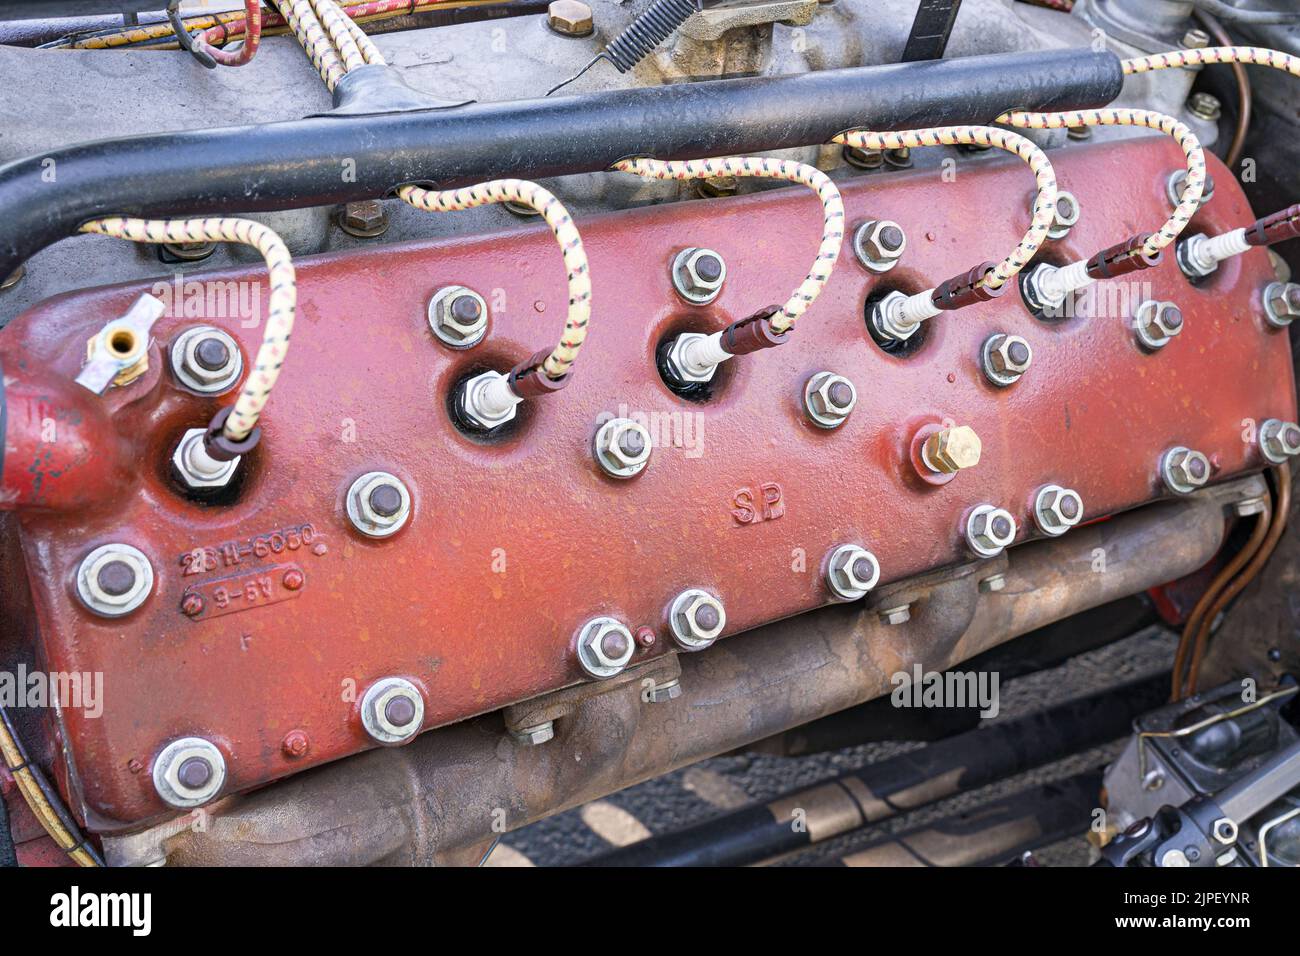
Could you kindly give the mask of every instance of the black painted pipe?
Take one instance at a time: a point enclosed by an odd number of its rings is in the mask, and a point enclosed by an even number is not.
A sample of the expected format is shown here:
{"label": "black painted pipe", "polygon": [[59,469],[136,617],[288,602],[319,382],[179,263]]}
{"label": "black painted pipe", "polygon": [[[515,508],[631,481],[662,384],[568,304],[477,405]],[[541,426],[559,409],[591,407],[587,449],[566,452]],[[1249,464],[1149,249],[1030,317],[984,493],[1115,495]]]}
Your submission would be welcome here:
{"label": "black painted pipe", "polygon": [[1137,716],[1160,705],[1167,698],[1168,674],[1160,674],[1019,718],[976,729],[755,806],[742,808],[696,825],[611,851],[584,863],[589,866],[737,866],[758,863],[1020,773],[1124,736]]}
{"label": "black painted pipe", "polygon": [[687,158],[779,149],[826,142],[841,131],[866,126],[882,130],[988,121],[1010,108],[1066,109],[1102,106],[1117,96],[1124,78],[1116,56],[1087,50],[1055,50],[823,71],[791,76],[735,79],[614,91],[586,95],[375,114],[328,115],[262,125],[154,134],[75,145],[0,166],[0,277],[42,248],[70,235],[86,220],[105,215],[179,216],[268,211],[384,197],[404,182],[435,182],[445,187],[505,176],[544,177],[608,169],[617,160],[634,155]]}

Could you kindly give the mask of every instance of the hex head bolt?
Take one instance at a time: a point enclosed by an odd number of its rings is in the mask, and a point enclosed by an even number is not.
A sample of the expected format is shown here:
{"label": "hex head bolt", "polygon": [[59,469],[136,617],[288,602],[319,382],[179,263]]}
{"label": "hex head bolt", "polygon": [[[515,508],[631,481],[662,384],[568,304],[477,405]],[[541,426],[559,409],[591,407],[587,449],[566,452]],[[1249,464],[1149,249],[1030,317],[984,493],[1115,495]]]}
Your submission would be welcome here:
{"label": "hex head bolt", "polygon": [[722,632],[726,624],[726,611],[721,601],[703,589],[691,588],[680,593],[670,604],[668,615],[670,630],[677,644],[686,650],[695,651],[711,645]]}
{"label": "hex head bolt", "polygon": [[615,676],[623,670],[631,659],[635,646],[630,630],[616,619],[609,617],[598,617],[585,624],[579,632],[576,643],[578,663],[586,674],[594,678],[603,679]]}
{"label": "hex head bolt", "polygon": [[1039,490],[1035,497],[1033,505],[1033,518],[1039,531],[1050,536],[1059,536],[1079,524],[1083,517],[1083,505],[1081,497],[1076,491],[1052,483]]}
{"label": "hex head bolt", "polygon": [[1263,298],[1266,319],[1270,325],[1276,328],[1287,328],[1300,314],[1300,284],[1275,282],[1268,285],[1263,292]]}
{"label": "hex head bolt", "polygon": [[850,415],[857,402],[856,391],[851,381],[844,377],[829,371],[821,371],[808,378],[804,391],[804,406],[810,420],[819,427],[827,430],[839,427]]}
{"label": "hex head bolt", "polygon": [[1170,492],[1181,495],[1191,493],[1204,486],[1208,481],[1212,471],[1209,459],[1202,453],[1179,445],[1166,451],[1160,459],[1159,472],[1164,485]]}
{"label": "hex head bolt", "polygon": [[726,262],[720,254],[710,249],[690,247],[680,251],[674,258],[670,270],[672,284],[678,295],[689,303],[699,305],[709,304],[715,300],[721,292],[726,276]]}
{"label": "hex head bolt", "polygon": [[982,452],[982,441],[970,426],[954,426],[938,429],[922,430],[926,436],[920,448],[920,463],[932,476],[951,476],[962,470],[974,467],[979,463]]}
{"label": "hex head bolt", "polygon": [[1171,339],[1182,331],[1184,324],[1184,319],[1181,311],[1175,303],[1152,300],[1147,300],[1139,304],[1134,314],[1134,327],[1136,336],[1140,344],[1149,350],[1154,351],[1164,347]]}
{"label": "hex head bolt", "polygon": [[244,367],[242,353],[233,337],[222,330],[211,326],[198,326],[185,330],[173,343],[169,355],[172,372],[182,384],[194,391],[206,394],[216,394],[232,388],[242,375]]}
{"label": "hex head bolt", "polygon": [[363,728],[372,739],[381,744],[392,745],[405,743],[417,736],[423,724],[424,712],[424,699],[418,688],[411,681],[398,677],[388,677],[377,681],[368,688],[363,696],[360,707],[360,715]]}
{"label": "hex head bolt", "polygon": [[878,582],[880,574],[880,565],[874,554],[858,545],[844,544],[833,549],[827,559],[825,578],[828,587],[837,598],[843,601],[853,601],[864,597]]}
{"label": "hex head bolt", "polygon": [[357,531],[369,537],[380,538],[390,536],[402,528],[409,519],[411,511],[411,496],[404,484],[395,476],[379,470],[363,474],[354,481],[346,494],[345,507],[349,520]]}
{"label": "hex head bolt", "polygon": [[200,737],[187,737],[173,741],[165,746],[153,760],[152,777],[156,793],[167,804],[176,808],[193,808],[209,802],[216,797],[224,785],[227,771],[224,756],[214,744]]}
{"label": "hex head bolt", "polygon": [[147,599],[153,588],[154,576],[150,562],[141,551],[127,544],[113,543],[94,549],[79,565],[76,580],[77,593],[83,604],[92,612],[103,617],[118,617],[129,613],[139,607]]}
{"label": "hex head bolt", "polygon": [[622,479],[632,478],[642,472],[648,464],[652,453],[652,438],[647,429],[631,419],[615,418],[604,423],[597,431],[593,441],[593,454],[601,469],[609,476]]}
{"label": "hex head bolt", "polygon": [[1029,368],[1032,361],[1032,350],[1028,342],[1022,337],[1005,333],[996,333],[986,338],[981,350],[981,368],[988,381],[999,387],[1007,387],[1014,384]]}
{"label": "hex head bolt", "polygon": [[[1072,228],[1079,220],[1081,212],[1078,200],[1072,193],[1060,189],[1057,196],[1057,201],[1053,211],[1053,219],[1048,229],[1047,235],[1049,239],[1058,240],[1066,237]],[[1036,194],[1030,198],[1030,210],[1032,215],[1036,205]]]}
{"label": "hex head bolt", "polygon": [[488,308],[481,295],[463,286],[453,285],[438,289],[430,299],[427,309],[428,323],[433,333],[443,344],[454,349],[468,349],[482,341],[486,334],[488,322]]}
{"label": "hex head bolt", "polygon": [[1014,540],[1017,530],[1015,518],[1005,509],[987,504],[976,506],[969,514],[964,526],[964,535],[968,546],[975,555],[982,558],[996,557]]}
{"label": "hex head bolt", "polygon": [[901,259],[906,247],[906,237],[902,228],[898,223],[888,220],[867,220],[855,231],[853,239],[853,249],[860,263],[871,272],[882,274],[894,268]]}
{"label": "hex head bolt", "polygon": [[1266,460],[1273,464],[1283,464],[1300,453],[1300,425],[1275,419],[1268,419],[1258,427],[1258,440],[1261,452]]}

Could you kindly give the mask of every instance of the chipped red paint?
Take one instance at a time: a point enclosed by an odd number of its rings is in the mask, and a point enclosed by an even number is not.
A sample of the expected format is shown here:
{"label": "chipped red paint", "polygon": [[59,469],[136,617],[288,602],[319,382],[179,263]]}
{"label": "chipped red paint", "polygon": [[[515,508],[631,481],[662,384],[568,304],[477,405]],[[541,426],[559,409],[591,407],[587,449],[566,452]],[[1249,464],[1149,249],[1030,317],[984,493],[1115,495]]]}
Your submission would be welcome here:
{"label": "chipped red paint", "polygon": [[[883,355],[865,331],[863,301],[878,286],[920,290],[1013,246],[1027,220],[1031,175],[1011,158],[964,159],[952,184],[929,172],[852,177],[844,190],[850,228],[869,216],[898,219],[911,234],[904,262],[884,279],[865,272],[846,247],[830,285],[785,345],[723,365],[715,399],[698,405],[671,395],[654,370],[654,348],[671,331],[716,329],[786,295],[805,273],[822,228],[815,198],[803,188],[643,209],[582,219],[596,290],[592,333],[567,390],[524,405],[510,437],[487,443],[456,432],[444,405],[453,382],[484,365],[506,370],[557,334],[566,293],[560,258],[544,226],[470,239],[412,243],[298,260],[299,314],[292,347],[237,503],[209,508],[183,499],[166,476],[171,449],[185,428],[206,424],[220,402],[186,394],[164,369],[164,347],[196,319],[159,320],[149,375],[101,400],[114,425],[87,438],[106,450],[44,488],[64,510],[24,511],[20,531],[49,668],[105,672],[105,715],[63,714],[79,797],[98,830],[162,813],[146,768],[164,742],[187,734],[208,737],[226,753],[233,791],[367,748],[355,701],[375,678],[405,675],[426,693],[426,727],[446,724],[578,681],[573,634],[587,619],[607,613],[659,637],[639,644],[638,662],[672,649],[663,609],[682,588],[704,586],[726,601],[729,635],[827,603],[819,565],[832,545],[858,541],[878,554],[886,582],[963,559],[959,527],[965,510],[984,501],[1012,509],[1029,537],[1031,496],[1046,481],[1078,488],[1091,517],[1121,511],[1162,495],[1155,468],[1162,449],[1181,443],[1219,456],[1216,480],[1262,467],[1256,449],[1242,440],[1243,419],[1296,418],[1288,338],[1265,325],[1258,291],[1272,278],[1266,252],[1253,249],[1195,289],[1167,261],[1134,279],[1183,307],[1186,330],[1155,356],[1140,351],[1125,316],[1042,323],[1028,315],[1017,292],[933,320],[921,352],[907,360]],[[1165,178],[1182,156],[1164,137],[1056,152],[1058,179],[1081,200],[1083,220],[1048,253],[1058,263],[1092,253],[1165,218]],[[77,372],[88,336],[150,286],[145,283],[66,295],[33,309],[0,334],[2,362],[67,383]],[[74,597],[74,569],[91,548],[113,540],[136,545],[154,560],[156,586],[143,608],[116,622],[90,616]],[[623,409],[691,427],[699,448],[657,447],[647,471],[629,482],[604,477],[589,451],[598,423]],[[399,474],[413,494],[413,517],[392,539],[368,540],[350,530],[343,503],[350,482],[372,468]],[[983,441],[982,463],[940,487],[922,481],[908,457],[918,427],[947,419],[973,426]],[[466,353],[444,349],[429,332],[424,307],[434,289],[454,282],[480,290],[493,309],[488,340]],[[216,580],[291,567],[303,575],[292,600],[252,601],[236,613],[184,615],[186,589],[210,601]],[[714,247],[728,260],[727,286],[713,307],[685,307],[672,296],[667,264],[684,245]],[[805,379],[825,368],[851,377],[860,397],[852,417],[834,432],[811,426],[800,409]],[[996,389],[978,371],[979,344],[993,330],[1019,333],[1032,344],[1035,365],[1015,387]],[[1255,218],[1228,170],[1217,167],[1218,193],[1195,223],[1214,232]],[[252,353],[261,333],[236,319],[216,319]],[[307,754],[290,757],[282,743],[291,730],[311,738]],[[255,267],[220,278],[262,278]]]}

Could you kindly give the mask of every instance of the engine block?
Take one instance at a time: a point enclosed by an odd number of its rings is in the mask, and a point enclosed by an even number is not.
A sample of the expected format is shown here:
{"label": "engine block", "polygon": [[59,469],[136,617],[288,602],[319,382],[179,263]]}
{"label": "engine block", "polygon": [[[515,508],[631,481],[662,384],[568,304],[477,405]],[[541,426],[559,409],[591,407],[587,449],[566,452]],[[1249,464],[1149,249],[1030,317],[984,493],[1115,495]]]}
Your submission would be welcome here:
{"label": "engine block", "polygon": [[[581,222],[596,288],[592,333],[569,388],[520,407],[516,421],[489,439],[470,435],[454,423],[448,395],[471,373],[511,367],[537,350],[565,313],[565,282],[551,235],[541,226],[455,241],[419,242],[298,260],[299,325],[258,446],[234,488],[206,503],[184,495],[170,471],[171,452],[185,430],[206,425],[224,398],[195,394],[168,371],[170,345],[196,323],[222,327],[250,357],[262,333],[249,314],[195,315],[179,293],[154,328],[147,373],[101,398],[73,387],[90,337],[152,287],[139,283],[64,295],[24,313],[0,339],[11,431],[35,434],[50,420],[58,437],[6,449],[5,486],[24,486],[38,505],[18,518],[45,665],[56,671],[104,673],[104,714],[62,713],[67,777],[94,828],[106,830],[165,812],[148,771],[167,742],[196,735],[214,743],[226,758],[226,792],[240,791],[374,745],[362,726],[358,701],[377,680],[400,676],[420,689],[426,730],[587,680],[575,657],[575,634],[594,617],[615,617],[635,635],[634,666],[675,652],[666,611],[680,592],[699,587],[725,605],[727,636],[831,602],[823,564],[836,545],[859,544],[876,554],[884,583],[971,558],[961,529],[972,508],[985,503],[1008,509],[1018,522],[1017,542],[1033,537],[1032,496],[1049,482],[1078,490],[1091,522],[1165,495],[1158,461],[1174,445],[1203,451],[1216,481],[1264,467],[1251,423],[1297,417],[1288,336],[1266,323],[1260,291],[1274,278],[1266,252],[1251,250],[1194,287],[1169,256],[1159,267],[1095,287],[1100,310],[1052,321],[1033,316],[1017,292],[931,320],[911,354],[889,354],[872,340],[864,315],[881,290],[921,291],[1017,240],[1023,222],[1000,211],[1029,208],[1031,179],[1016,161],[992,156],[963,160],[954,176],[926,171],[842,182],[849,231],[866,218],[892,218],[909,232],[901,264],[878,276],[845,252],[825,292],[783,346],[723,364],[706,397],[686,398],[667,389],[655,365],[661,344],[680,331],[712,332],[789,293],[821,235],[814,198],[800,189],[592,216]],[[1164,219],[1167,178],[1183,159],[1168,140],[1144,138],[1054,154],[1059,182],[1078,197],[1083,217],[1044,257],[1070,262]],[[129,544],[149,558],[154,578],[142,607],[119,619],[95,616],[78,600],[78,569],[90,551],[109,543]],[[358,535],[346,515],[349,486],[373,470],[396,474],[410,494],[410,520],[389,538]],[[435,289],[455,284],[479,291],[490,308],[488,336],[476,347],[453,351],[432,335],[425,310]],[[969,425],[982,440],[981,462],[941,484],[921,478],[914,460],[917,433],[943,424]],[[647,468],[627,481],[605,475],[592,456],[595,431],[613,416],[644,422],[655,442]],[[690,245],[718,250],[728,265],[722,294],[706,307],[683,304],[668,279],[673,256]],[[805,382],[825,370],[854,382],[858,403],[839,428],[818,428],[804,409]],[[998,388],[980,370],[981,345],[992,332],[1017,333],[1032,346],[1032,366],[1012,387]],[[1218,190],[1191,227],[1212,235],[1255,218],[1230,173],[1214,164]],[[1145,299],[1176,302],[1185,319],[1181,333],[1155,352],[1138,343],[1131,312]],[[241,272],[185,276],[187,283],[265,283],[260,267]]]}

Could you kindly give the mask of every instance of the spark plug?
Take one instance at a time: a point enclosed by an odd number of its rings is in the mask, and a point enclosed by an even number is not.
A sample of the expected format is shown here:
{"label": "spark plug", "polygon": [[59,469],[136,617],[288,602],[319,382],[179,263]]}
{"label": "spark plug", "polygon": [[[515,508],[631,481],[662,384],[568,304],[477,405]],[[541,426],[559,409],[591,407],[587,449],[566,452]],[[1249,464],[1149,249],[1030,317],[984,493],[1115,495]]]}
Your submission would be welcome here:
{"label": "spark plug", "polygon": [[1216,271],[1220,262],[1244,252],[1254,246],[1265,246],[1300,236],[1300,203],[1257,220],[1253,224],[1211,237],[1200,234],[1192,235],[1178,244],[1176,251],[1176,260],[1182,272],[1191,280],[1204,278]]}
{"label": "spark plug", "polygon": [[788,339],[789,331],[778,333],[772,330],[770,320],[781,308],[776,305],[771,305],[744,319],[735,322],[718,332],[707,335],[699,333],[682,333],[676,337],[664,357],[661,368],[664,376],[674,387],[683,388],[711,381],[719,365],[738,355],[743,355],[782,344]]}
{"label": "spark plug", "polygon": [[950,311],[1000,296],[1006,291],[1006,284],[992,289],[984,284],[984,279],[997,265],[990,260],[931,289],[908,296],[900,292],[891,292],[876,304],[871,313],[871,323],[878,336],[888,342],[904,342],[914,335],[923,322],[945,311]]}
{"label": "spark plug", "polygon": [[1162,252],[1147,256],[1140,251],[1149,238],[1149,234],[1141,234],[1103,250],[1087,260],[1079,260],[1060,268],[1044,263],[1022,273],[1022,293],[1027,304],[1035,311],[1050,316],[1058,315],[1072,294],[1101,279],[1114,278],[1158,265],[1162,260]]}
{"label": "spark plug", "polygon": [[489,371],[470,378],[460,385],[455,402],[463,423],[480,432],[488,432],[514,419],[517,407],[523,400],[556,392],[566,386],[570,378],[568,373],[557,379],[548,378],[542,371],[542,365],[551,350],[542,350],[516,366],[508,373]]}

